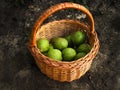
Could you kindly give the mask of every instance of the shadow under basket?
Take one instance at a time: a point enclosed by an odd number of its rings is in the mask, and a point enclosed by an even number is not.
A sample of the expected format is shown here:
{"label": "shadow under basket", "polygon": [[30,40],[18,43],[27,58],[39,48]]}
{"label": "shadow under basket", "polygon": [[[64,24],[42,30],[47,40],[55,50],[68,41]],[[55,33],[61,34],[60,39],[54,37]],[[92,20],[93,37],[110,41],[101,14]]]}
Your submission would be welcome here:
{"label": "shadow under basket", "polygon": [[[66,2],[65,3],[61,3],[54,6],[53,6],[44,12],[38,19],[34,26],[32,34],[28,47],[35,60],[37,65],[41,71],[43,73],[48,76],[48,77],[53,79],[56,80],[63,82],[70,82],[74,80],[78,79],[86,73],[89,69],[91,65],[92,61],[95,57],[98,52],[99,48],[99,41],[96,32],[94,28],[94,22],[93,18],[91,14],[84,6],[78,4]],[[42,54],[39,50],[36,45],[36,41],[41,38],[46,38],[49,40],[50,40],[54,37],[63,36],[70,34],[76,31],[77,30],[84,30],[84,31],[87,35],[89,44],[90,44],[92,48],[90,52],[85,56],[84,57],[77,60],[72,61],[70,62],[60,61],[56,61]],[[55,12],[62,9],[66,9],[67,8],[72,8],[77,9],[84,12],[88,17],[88,21],[90,22],[90,25],[87,24],[76,20],[65,20],[53,21],[43,25],[41,25],[46,18]]]}

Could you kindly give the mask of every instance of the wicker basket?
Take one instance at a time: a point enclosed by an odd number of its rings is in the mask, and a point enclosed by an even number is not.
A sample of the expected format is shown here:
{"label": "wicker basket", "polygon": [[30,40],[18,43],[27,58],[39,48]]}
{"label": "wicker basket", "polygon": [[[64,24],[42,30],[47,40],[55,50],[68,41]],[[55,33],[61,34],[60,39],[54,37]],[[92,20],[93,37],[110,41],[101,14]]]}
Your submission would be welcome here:
{"label": "wicker basket", "polygon": [[[33,28],[33,30],[31,38],[28,46],[30,51],[34,58],[38,67],[40,68],[41,72],[45,74],[49,77],[55,80],[61,81],[62,82],[66,81],[69,82],[78,79],[86,73],[86,71],[88,71],[91,65],[92,61],[96,55],[99,49],[99,41],[96,33],[94,27],[94,21],[92,16],[90,12],[83,6],[78,4],[67,2],[63,3],[61,3],[51,7],[42,14],[38,19]],[[61,61],[57,61],[53,60],[50,58],[43,55],[39,50],[36,45],[36,41],[40,38],[44,38],[44,37],[50,40],[52,38],[58,36],[62,36],[75,32],[75,30],[81,30],[79,29],[84,29],[87,34],[89,41],[89,42],[92,47],[91,51],[84,57],[74,61],[69,62]],[[59,10],[63,9],[67,9],[68,8],[73,8],[81,11],[87,15],[90,25],[87,24],[76,20],[65,20],[53,21],[48,23],[44,25],[41,25],[45,19],[47,19],[50,15]]]}

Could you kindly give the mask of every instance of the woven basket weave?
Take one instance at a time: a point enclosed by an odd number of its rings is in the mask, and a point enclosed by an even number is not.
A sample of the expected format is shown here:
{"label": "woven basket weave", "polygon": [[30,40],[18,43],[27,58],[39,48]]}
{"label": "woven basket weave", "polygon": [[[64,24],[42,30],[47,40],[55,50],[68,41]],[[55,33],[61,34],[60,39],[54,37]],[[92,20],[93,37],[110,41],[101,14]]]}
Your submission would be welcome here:
{"label": "woven basket weave", "polygon": [[[96,55],[99,49],[99,41],[96,33],[94,27],[94,21],[92,16],[90,12],[83,6],[78,4],[67,2],[63,3],[61,3],[51,7],[42,14],[38,19],[33,28],[32,35],[28,46],[30,51],[34,58],[38,67],[40,68],[41,72],[45,74],[49,77],[55,80],[61,81],[62,82],[66,81],[69,82],[78,79],[86,73],[86,71],[88,71],[91,65],[92,61]],[[69,62],[61,61],[56,61],[50,58],[43,55],[39,50],[36,45],[36,41],[41,38],[47,38],[48,40],[52,40],[50,39],[57,36],[64,36],[71,33],[75,32],[77,30],[82,30],[80,29],[84,29],[87,34],[88,40],[90,44],[92,47],[91,51],[84,57],[74,61]],[[48,23],[44,25],[41,25],[44,21],[46,19],[52,14],[59,10],[66,9],[69,8],[73,8],[81,11],[87,15],[87,18],[90,24],[89,26],[88,24],[75,20],[65,20],[53,21]]]}

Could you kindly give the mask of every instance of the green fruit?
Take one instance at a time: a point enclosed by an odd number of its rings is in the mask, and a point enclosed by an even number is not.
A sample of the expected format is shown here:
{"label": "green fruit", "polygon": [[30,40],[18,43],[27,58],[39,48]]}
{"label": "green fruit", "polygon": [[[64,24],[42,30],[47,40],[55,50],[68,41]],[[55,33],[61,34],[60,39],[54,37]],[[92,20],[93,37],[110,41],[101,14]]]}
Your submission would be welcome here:
{"label": "green fruit", "polygon": [[68,42],[68,46],[72,46],[72,44],[71,35],[67,35],[65,38]]}
{"label": "green fruit", "polygon": [[91,50],[91,46],[89,44],[85,43],[83,44],[82,44],[77,48],[77,52],[83,52],[87,53]]}
{"label": "green fruit", "polygon": [[51,44],[49,44],[49,50],[54,49],[53,45]]}
{"label": "green fruit", "polygon": [[56,49],[51,49],[50,51],[49,49],[47,56],[55,60],[60,61],[62,60],[62,54],[60,50]]}
{"label": "green fruit", "polygon": [[77,54],[74,59],[76,60],[85,56],[87,54],[83,52],[81,52]]}
{"label": "green fruit", "polygon": [[85,33],[80,31],[77,31],[73,33],[71,37],[72,41],[74,45],[80,45],[80,44],[85,42],[86,37]]}
{"label": "green fruit", "polygon": [[65,38],[57,37],[58,38],[54,38],[53,37],[52,42],[54,48],[62,50],[62,49],[67,48],[68,44],[68,42]]}
{"label": "green fruit", "polygon": [[40,49],[41,52],[45,52],[48,51],[49,47],[49,41],[47,39],[43,38],[42,38],[37,41],[37,45],[38,49]]}
{"label": "green fruit", "polygon": [[75,58],[76,52],[73,48],[66,48],[62,50],[62,52],[63,60],[68,61],[69,61],[73,60],[74,56]]}

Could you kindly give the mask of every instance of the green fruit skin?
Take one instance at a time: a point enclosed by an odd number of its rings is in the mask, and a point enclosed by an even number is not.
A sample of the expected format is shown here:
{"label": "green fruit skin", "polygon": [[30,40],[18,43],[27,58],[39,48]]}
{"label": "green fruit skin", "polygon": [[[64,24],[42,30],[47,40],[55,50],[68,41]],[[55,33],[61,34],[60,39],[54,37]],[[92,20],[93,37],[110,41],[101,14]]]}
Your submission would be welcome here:
{"label": "green fruit skin", "polygon": [[49,50],[54,49],[53,45],[51,44],[49,44]]}
{"label": "green fruit skin", "polygon": [[68,61],[69,61],[73,60],[74,56],[75,58],[76,52],[73,48],[66,48],[62,50],[62,52],[63,60]]}
{"label": "green fruit skin", "polygon": [[60,50],[56,49],[51,49],[50,51],[49,49],[47,56],[55,60],[60,61],[62,60],[62,54]]}
{"label": "green fruit skin", "polygon": [[86,37],[85,33],[80,31],[76,31],[76,32],[72,34],[71,38],[74,45],[80,45],[80,44],[85,42]]}
{"label": "green fruit skin", "polygon": [[68,42],[68,46],[70,46],[70,48],[73,44],[71,39],[71,35],[67,35],[65,38]]}
{"label": "green fruit skin", "polygon": [[87,53],[91,50],[91,46],[89,44],[83,43],[85,44],[81,44],[77,49],[77,52],[83,52]]}
{"label": "green fruit skin", "polygon": [[83,52],[81,52],[77,54],[74,59],[76,60],[85,56],[87,54]]}
{"label": "green fruit skin", "polygon": [[57,49],[61,50],[68,47],[68,42],[65,38],[57,37],[58,38],[53,38],[52,43],[54,48]]}
{"label": "green fruit skin", "polygon": [[49,47],[49,41],[47,39],[43,38],[42,38],[37,41],[37,45],[38,49],[40,49],[41,52],[45,52],[48,51]]}

